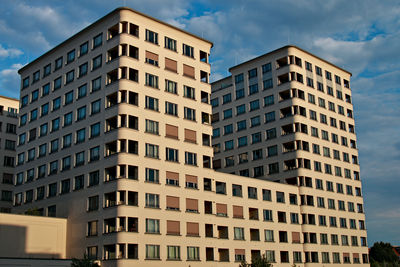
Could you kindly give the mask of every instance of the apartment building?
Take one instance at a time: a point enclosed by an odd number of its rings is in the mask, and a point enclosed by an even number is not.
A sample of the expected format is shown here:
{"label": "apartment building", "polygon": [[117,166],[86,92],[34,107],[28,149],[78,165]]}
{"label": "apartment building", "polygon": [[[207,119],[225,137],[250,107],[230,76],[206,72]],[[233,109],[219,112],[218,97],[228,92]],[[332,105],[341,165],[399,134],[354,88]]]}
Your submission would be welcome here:
{"label": "apartment building", "polygon": [[[213,145],[214,153],[213,166],[216,170],[232,174],[294,185],[298,187],[302,206],[316,206],[333,210],[337,209],[348,214],[356,212],[362,214],[364,210],[361,185],[350,82],[351,73],[295,46],[286,46],[233,67],[229,69],[232,75],[213,83],[211,103],[213,107],[212,123],[213,127]],[[366,228],[362,219],[360,229]]]}
{"label": "apartment building", "polygon": [[2,96],[0,96],[0,161],[1,159],[0,176],[1,180],[0,187],[0,212],[7,213],[11,213],[12,203],[13,180],[15,160],[15,155],[17,136],[17,130],[18,120],[17,116],[19,103],[19,100]]}
{"label": "apartment building", "polygon": [[[66,258],[82,257],[84,253],[101,261],[102,266],[222,266],[231,266],[264,254],[277,266],[302,265],[306,266],[335,265],[350,263],[368,264],[365,224],[363,212],[350,212],[313,205],[314,189],[217,172],[212,169],[211,86],[209,82],[211,42],[129,8],[118,8],[21,69],[21,102],[15,177],[14,208],[16,212],[34,211],[44,216],[67,218]],[[307,205],[302,205],[300,191],[309,192]],[[334,193],[320,190],[321,197],[340,198]],[[354,196],[342,195],[343,200],[357,200]]]}

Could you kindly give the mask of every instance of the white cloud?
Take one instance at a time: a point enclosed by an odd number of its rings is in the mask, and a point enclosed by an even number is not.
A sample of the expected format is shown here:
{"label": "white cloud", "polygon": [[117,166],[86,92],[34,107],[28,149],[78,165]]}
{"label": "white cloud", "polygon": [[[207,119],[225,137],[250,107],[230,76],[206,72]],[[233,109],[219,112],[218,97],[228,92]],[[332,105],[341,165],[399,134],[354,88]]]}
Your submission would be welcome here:
{"label": "white cloud", "polygon": [[0,81],[1,95],[4,95],[12,97],[19,98],[20,78],[18,72],[18,71],[23,65],[19,63],[15,63],[17,64],[12,64],[9,68],[1,70],[0,73]]}
{"label": "white cloud", "polygon": [[0,57],[6,58],[7,57],[17,57],[23,54],[23,52],[21,50],[12,48],[7,49],[5,48],[0,44]]}

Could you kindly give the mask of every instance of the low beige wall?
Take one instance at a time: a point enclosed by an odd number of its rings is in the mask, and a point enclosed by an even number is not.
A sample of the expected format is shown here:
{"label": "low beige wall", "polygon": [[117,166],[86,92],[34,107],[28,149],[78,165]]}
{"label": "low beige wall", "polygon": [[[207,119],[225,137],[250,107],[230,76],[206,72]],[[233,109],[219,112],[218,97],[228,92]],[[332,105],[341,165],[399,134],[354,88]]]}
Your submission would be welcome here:
{"label": "low beige wall", "polygon": [[66,235],[67,219],[32,216],[9,214],[0,214],[0,258],[6,257],[9,258],[30,258],[53,259],[66,259]]}

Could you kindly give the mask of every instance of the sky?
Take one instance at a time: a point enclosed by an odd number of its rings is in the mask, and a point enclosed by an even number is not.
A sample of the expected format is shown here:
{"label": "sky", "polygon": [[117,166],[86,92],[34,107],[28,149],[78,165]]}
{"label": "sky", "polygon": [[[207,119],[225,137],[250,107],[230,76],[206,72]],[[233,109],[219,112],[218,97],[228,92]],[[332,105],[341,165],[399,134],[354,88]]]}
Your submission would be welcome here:
{"label": "sky", "polygon": [[120,6],[127,6],[174,25],[210,40],[214,43],[211,53],[212,80],[217,80],[229,75],[228,68],[235,65],[288,44],[294,44],[347,70],[353,74],[351,82],[366,214],[369,246],[378,241],[389,242],[400,246],[400,118],[400,1],[384,0],[222,0],[215,1],[205,0],[47,0],[0,0],[0,95],[19,97],[20,80],[17,70],[93,22]]}

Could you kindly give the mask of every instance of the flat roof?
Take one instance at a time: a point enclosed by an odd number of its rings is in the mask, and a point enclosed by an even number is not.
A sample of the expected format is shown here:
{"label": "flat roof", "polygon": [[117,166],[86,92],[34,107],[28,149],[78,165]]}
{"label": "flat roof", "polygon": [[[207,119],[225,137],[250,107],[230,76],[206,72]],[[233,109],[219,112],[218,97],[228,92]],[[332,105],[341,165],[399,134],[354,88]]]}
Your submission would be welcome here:
{"label": "flat roof", "polygon": [[213,48],[213,43],[210,41],[201,37],[172,25],[145,14],[131,8],[127,7],[119,7],[99,19],[72,36],[66,40],[62,42],[56,46],[29,63],[18,70],[19,75],[20,73],[26,69],[26,68],[40,60],[48,54],[54,51],[66,43],[73,40],[74,39],[88,30],[92,28],[97,24],[103,21],[119,12],[123,10],[127,10],[155,21],[159,23],[167,26],[184,33],[203,41],[209,43]]}
{"label": "flat roof", "polygon": [[0,94],[0,98],[3,98],[15,101],[18,101],[19,103],[19,99],[5,96],[1,95]]}
{"label": "flat roof", "polygon": [[342,68],[337,66],[332,63],[313,54],[297,46],[293,45],[288,45],[283,47],[282,47],[267,53],[259,56],[255,58],[249,60],[229,68],[230,73],[231,71],[231,70],[244,65],[248,63],[259,59],[266,56],[273,54],[282,50],[290,48],[294,48],[299,50],[312,56],[326,63],[343,71],[351,75],[352,77],[352,73]]}

